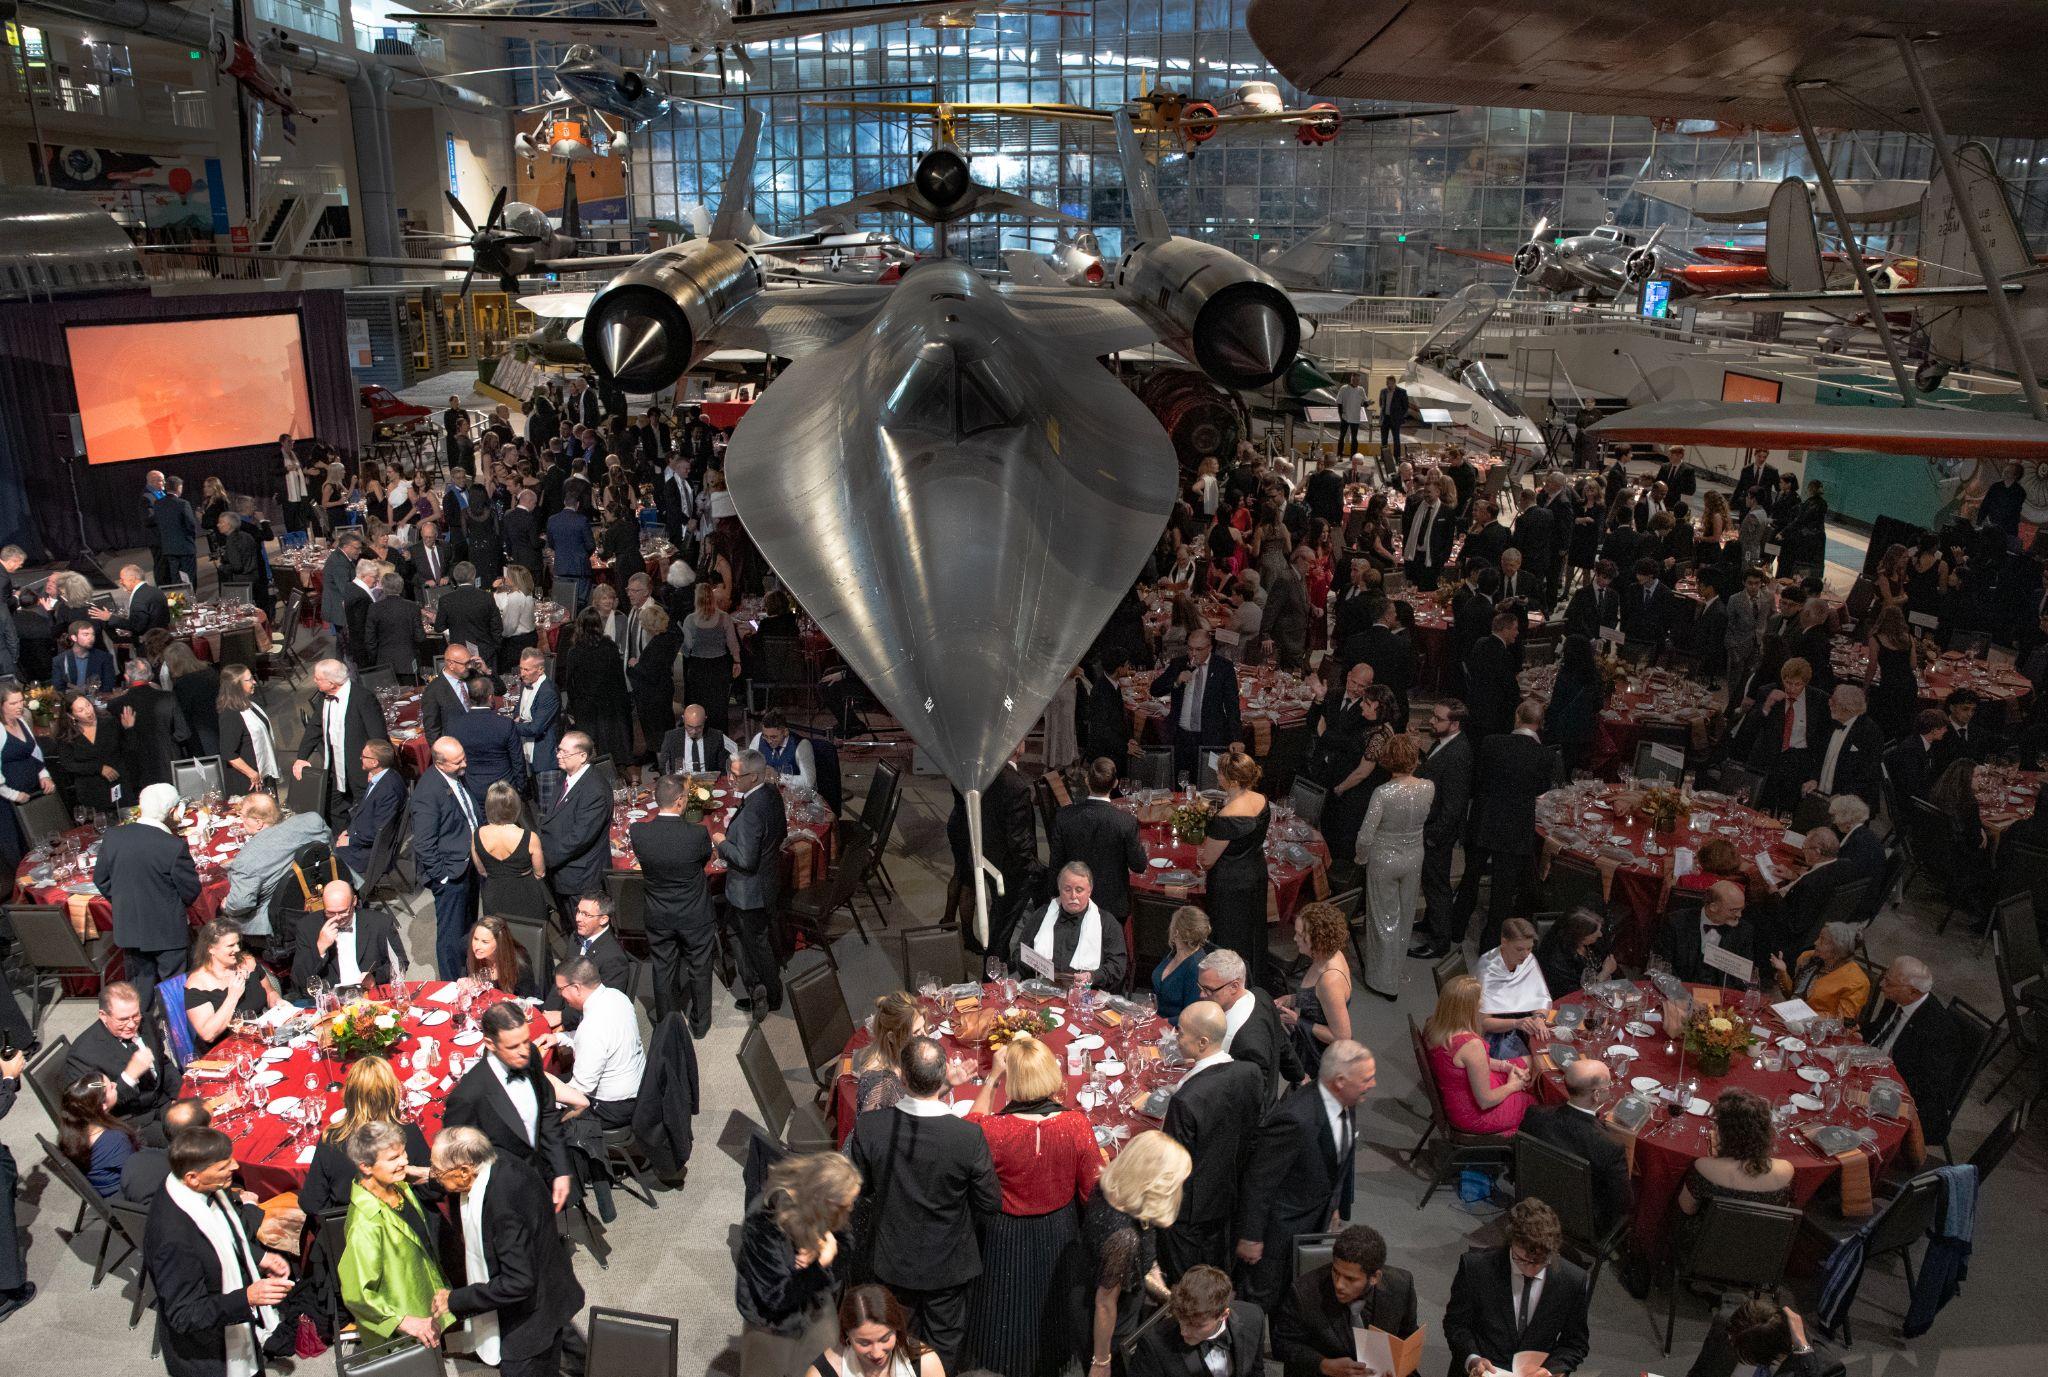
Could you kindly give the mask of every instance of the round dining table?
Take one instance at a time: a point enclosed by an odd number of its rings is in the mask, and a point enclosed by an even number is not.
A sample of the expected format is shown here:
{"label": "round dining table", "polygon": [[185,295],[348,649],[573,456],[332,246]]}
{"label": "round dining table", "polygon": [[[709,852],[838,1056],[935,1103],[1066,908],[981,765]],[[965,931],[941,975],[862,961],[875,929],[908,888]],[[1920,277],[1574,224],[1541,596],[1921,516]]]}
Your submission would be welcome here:
{"label": "round dining table", "polygon": [[[664,533],[642,533],[641,552],[644,571],[653,581],[657,590],[664,585],[669,566],[676,556],[676,548]],[[630,570],[621,575],[600,553],[593,553],[589,559],[592,583],[615,586],[622,594],[625,585],[638,570]]]}
{"label": "round dining table", "polygon": [[[1206,873],[1199,862],[1200,845],[1177,841],[1169,820],[1176,800],[1167,790],[1139,790],[1118,799],[1114,805],[1139,818],[1141,844],[1147,856],[1147,868],[1130,879],[1131,890],[1206,907]],[[1269,881],[1268,913],[1273,924],[1291,924],[1301,903],[1328,895],[1327,869],[1332,857],[1330,845],[1316,828],[1294,814],[1289,804],[1274,803],[1265,849]],[[1213,808],[1219,797],[1212,791],[1209,800]]]}
{"label": "round dining table", "polygon": [[[836,831],[831,810],[815,791],[784,783],[778,785],[783,795],[788,830],[783,845],[786,879],[791,889],[806,888],[822,879],[834,850]],[[615,791],[610,837],[612,869],[638,870],[640,866],[631,843],[630,827],[655,816],[654,790],[651,781],[636,788],[623,786]],[[711,787],[714,806],[701,820],[713,837],[723,834],[740,800],[723,775],[711,780],[699,776],[686,782]],[[715,849],[704,870],[714,892],[721,890],[727,865]]]}
{"label": "round dining table", "polygon": [[220,640],[226,633],[248,629],[256,634],[260,650],[268,647],[269,619],[260,609],[246,602],[223,603],[209,602],[189,607],[174,620],[170,628],[173,638],[189,642],[196,658],[206,663],[218,660]]}
{"label": "round dining table", "polygon": [[1546,859],[1559,854],[1612,871],[1610,909],[1615,916],[1614,953],[1624,965],[1641,966],[1647,961],[1654,927],[1664,911],[1684,852],[1694,856],[1707,841],[1717,835],[1733,843],[1747,870],[1754,870],[1766,885],[1781,892],[1805,869],[1802,852],[1786,842],[1784,822],[1711,790],[1691,793],[1692,813],[1669,835],[1657,835],[1649,818],[1634,810],[1641,786],[1582,780],[1544,793],[1536,803],[1536,828]]}
{"label": "round dining table", "polygon": [[[1952,651],[1942,653],[1932,663],[1916,668],[1920,707],[1942,707],[1957,689],[1972,689],[1982,702],[2017,705],[2032,694],[2032,684],[2012,665],[1993,665],[1986,659]],[[1838,635],[1831,641],[1830,662],[1837,681],[1864,684],[1871,674],[1869,642],[1851,637]]]}
{"label": "round dining table", "polygon": [[[1237,668],[1241,719],[1252,732],[1251,724],[1264,721],[1275,731],[1302,726],[1317,698],[1309,678],[1270,666]],[[1154,697],[1150,689],[1159,671],[1125,667],[1115,674],[1134,733],[1141,740],[1171,743],[1170,697]]]}
{"label": "round dining table", "polygon": [[[1687,745],[1704,746],[1721,714],[1717,694],[1698,679],[1661,668],[1624,670],[1611,686],[1584,768],[1604,778],[1613,778],[1620,767],[1633,765],[1638,747],[1646,737],[1669,737],[1683,733]],[[1525,669],[1518,678],[1523,695],[1548,705],[1558,668],[1554,663]]]}
{"label": "round dining table", "polygon": [[[1452,599],[1456,584],[1448,581],[1456,563],[1458,546],[1454,546],[1451,562],[1446,567],[1446,586],[1435,593],[1409,593],[1415,615],[1414,631],[1417,660],[1417,686],[1434,691],[1447,691],[1460,681],[1460,667],[1453,662],[1449,640],[1454,618]],[[1539,609],[1531,608],[1526,611],[1528,633],[1538,633],[1546,626],[1546,614]]]}
{"label": "round dining table", "polygon": [[1994,843],[2010,827],[2035,815],[2045,773],[2001,764],[1984,764],[1976,771],[1973,780],[1973,789],[1978,803],[1981,823],[1987,835]]}
{"label": "round dining table", "polygon": [[[955,1000],[952,991],[921,991],[917,996],[927,1024],[952,1060],[971,1069],[972,1079],[948,1089],[945,1097],[953,1114],[966,1116],[991,1069],[994,1057],[985,1036],[969,1036],[993,1018],[1011,1013],[1051,1014],[1058,1026],[1034,1033],[1052,1051],[1065,1071],[1064,1104],[1084,1110],[1107,1160],[1133,1135],[1159,1127],[1162,1120],[1141,1112],[1141,1103],[1152,1090],[1176,1085],[1187,1069],[1161,1034],[1170,1036],[1171,1024],[1159,1019],[1149,998],[1130,1001],[1105,999],[1092,990],[1084,1001],[1072,984],[1009,980],[985,983],[975,995]],[[831,1097],[836,1140],[843,1145],[857,1120],[856,1073],[860,1051],[873,1041],[869,1027],[857,1027],[840,1059]],[[1000,1086],[990,1106],[993,1113],[1009,1101]]]}
{"label": "round dining table", "polygon": [[[1724,1077],[1700,1077],[1690,1060],[1681,1071],[1680,1051],[1663,1029],[1663,997],[1647,980],[1615,992],[1623,1007],[1581,992],[1559,999],[1558,1006],[1585,1005],[1599,1028],[1580,1027],[1570,1045],[1571,1055],[1602,1056],[1611,1067],[1622,1066],[1600,1115],[1609,1132],[1626,1144],[1630,1135],[1611,1121],[1612,1105],[1633,1088],[1652,1095],[1685,1079],[1698,1082],[1685,1109],[1662,1097],[1629,1146],[1634,1193],[1633,1233],[1636,1256],[1648,1260],[1660,1257],[1673,1225],[1677,1199],[1693,1161],[1712,1155],[1710,1104],[1721,1092],[1732,1089],[1752,1090],[1773,1105],[1778,1124],[1775,1153],[1792,1163],[1792,1203],[1802,1206],[1843,1170],[1843,1161],[1820,1150],[1804,1135],[1827,1124],[1865,1132],[1866,1167],[1873,1182],[1907,1142],[1908,1119],[1872,1115],[1867,1108],[1868,1093],[1878,1082],[1900,1080],[1889,1059],[1863,1053],[1869,1064],[1839,1066],[1834,1059],[1862,1042],[1852,1029],[1822,1036],[1810,1022],[1790,1029],[1769,1004],[1701,987],[1690,987],[1695,1000],[1724,1001],[1730,1014],[1747,1019],[1759,1040],[1749,1055],[1737,1055]],[[1540,1102],[1561,1103],[1566,1097],[1562,1068],[1551,1052],[1538,1052],[1535,1088]],[[1762,1062],[1765,1052],[1784,1061],[1778,1070]],[[1839,1093],[1840,1104],[1825,1108],[1831,1090]]]}
{"label": "round dining table", "polygon": [[[212,1114],[212,1125],[229,1136],[243,1186],[265,1200],[302,1186],[320,1133],[340,1118],[348,1061],[323,1044],[323,1029],[332,1016],[303,1011],[276,1034],[245,1024],[187,1066],[181,1095],[204,1098]],[[368,988],[365,998],[392,1006],[403,1032],[387,1055],[403,1086],[402,1113],[430,1142],[440,1129],[448,1093],[485,1052],[478,1020],[488,1008],[513,996],[469,981],[433,981]],[[535,1038],[551,1030],[537,1003],[529,1005],[529,1030]]]}

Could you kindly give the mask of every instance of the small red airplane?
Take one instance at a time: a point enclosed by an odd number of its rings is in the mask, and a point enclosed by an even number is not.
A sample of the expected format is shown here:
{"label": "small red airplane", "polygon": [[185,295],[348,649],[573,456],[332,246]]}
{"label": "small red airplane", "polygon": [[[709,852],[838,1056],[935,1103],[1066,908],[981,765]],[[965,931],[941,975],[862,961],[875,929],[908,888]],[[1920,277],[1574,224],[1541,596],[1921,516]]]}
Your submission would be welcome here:
{"label": "small red airplane", "polygon": [[283,69],[272,69],[246,41],[216,31],[212,40],[217,70],[235,81],[242,91],[288,117],[314,119],[293,101],[288,76]]}

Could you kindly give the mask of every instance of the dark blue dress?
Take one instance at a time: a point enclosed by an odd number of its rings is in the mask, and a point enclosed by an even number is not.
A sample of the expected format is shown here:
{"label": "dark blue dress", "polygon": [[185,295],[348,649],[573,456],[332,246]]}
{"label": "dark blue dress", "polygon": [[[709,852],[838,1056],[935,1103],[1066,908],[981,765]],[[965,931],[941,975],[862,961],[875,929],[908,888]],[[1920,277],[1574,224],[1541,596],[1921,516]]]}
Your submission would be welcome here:
{"label": "dark blue dress", "polygon": [[[0,730],[0,780],[8,789],[34,797],[41,793],[41,778],[45,765],[32,732],[24,722],[20,739],[10,731]],[[0,860],[12,860],[16,865],[27,850],[27,840],[21,829],[14,806],[0,807]]]}
{"label": "dark blue dress", "polygon": [[1186,1006],[1199,1000],[1199,963],[1203,956],[1215,948],[1206,942],[1198,952],[1185,960],[1168,975],[1165,970],[1174,957],[1171,950],[1160,961],[1151,974],[1151,986],[1156,998],[1158,1014],[1163,1019],[1176,1022]]}

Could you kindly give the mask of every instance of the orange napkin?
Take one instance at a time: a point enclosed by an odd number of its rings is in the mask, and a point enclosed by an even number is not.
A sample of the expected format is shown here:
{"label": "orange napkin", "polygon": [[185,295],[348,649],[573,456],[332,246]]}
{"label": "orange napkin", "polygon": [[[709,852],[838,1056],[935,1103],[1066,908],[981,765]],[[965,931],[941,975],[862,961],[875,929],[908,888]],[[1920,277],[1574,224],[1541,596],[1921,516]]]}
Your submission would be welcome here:
{"label": "orange napkin", "polygon": [[1184,901],[1190,897],[1189,887],[1176,885],[1162,886],[1162,892],[1168,897],[1180,901]]}
{"label": "orange napkin", "polygon": [[1873,1208],[1869,1158],[1861,1149],[1853,1148],[1836,1155],[1841,1165],[1840,1179],[1841,1211],[1845,1218],[1864,1218],[1872,1214]]}
{"label": "orange napkin", "polygon": [[1045,777],[1049,788],[1057,803],[1063,806],[1071,803],[1071,798],[1061,775],[1056,771],[1047,772]]}
{"label": "orange napkin", "polygon": [[[1626,1168],[1630,1176],[1634,1176],[1638,1132],[1629,1130],[1615,1122],[1611,1115],[1603,1116],[1602,1122],[1611,1136],[1619,1140],[1624,1148]],[[1645,1123],[1654,1123],[1654,1117]]]}
{"label": "orange napkin", "polygon": [[1267,888],[1267,895],[1266,916],[1269,923],[1276,922],[1280,915],[1280,904],[1276,885],[1269,881]]}
{"label": "orange napkin", "polygon": [[1917,1107],[1910,1095],[1902,1097],[1902,1107],[1906,1115],[1907,1129],[1903,1149],[1908,1167],[1917,1170],[1926,1160],[1927,1150],[1923,1129]]}
{"label": "orange napkin", "polygon": [[853,1057],[850,1053],[842,1055],[837,1073],[841,1078],[853,1075],[854,1061]]}
{"label": "orange napkin", "polygon": [[1317,900],[1323,900],[1328,898],[1330,891],[1330,886],[1326,866],[1318,861],[1313,870],[1311,876],[1311,883],[1314,894]]}
{"label": "orange napkin", "polygon": [[1105,1008],[1096,1011],[1095,1016],[1098,1021],[1114,1026],[1121,1026],[1124,1021],[1123,1016],[1113,1010]]}
{"label": "orange napkin", "polygon": [[1270,753],[1272,742],[1272,724],[1267,718],[1251,718],[1253,754],[1258,757],[1264,757]]}
{"label": "orange napkin", "polygon": [[90,914],[91,896],[72,894],[66,897],[66,906],[68,915],[75,932],[83,939],[90,940],[98,935]]}

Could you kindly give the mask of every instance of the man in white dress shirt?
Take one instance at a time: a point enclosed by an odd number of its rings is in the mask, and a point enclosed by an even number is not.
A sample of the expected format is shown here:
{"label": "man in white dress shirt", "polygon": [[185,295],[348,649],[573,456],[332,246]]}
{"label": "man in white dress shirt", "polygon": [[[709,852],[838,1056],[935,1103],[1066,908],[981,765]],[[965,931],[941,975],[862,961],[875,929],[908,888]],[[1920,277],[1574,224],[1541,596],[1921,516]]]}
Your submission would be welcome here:
{"label": "man in white dress shirt", "polygon": [[574,1067],[570,1081],[558,1092],[566,1112],[575,1116],[567,1125],[569,1144],[583,1154],[602,1220],[609,1224],[616,1216],[601,1139],[604,1130],[631,1125],[646,1064],[633,1001],[624,993],[605,985],[594,960],[578,955],[563,962],[555,971],[555,984],[562,1003],[582,1016],[574,1032],[549,1033],[535,1042],[544,1049],[565,1043],[574,1050]]}

